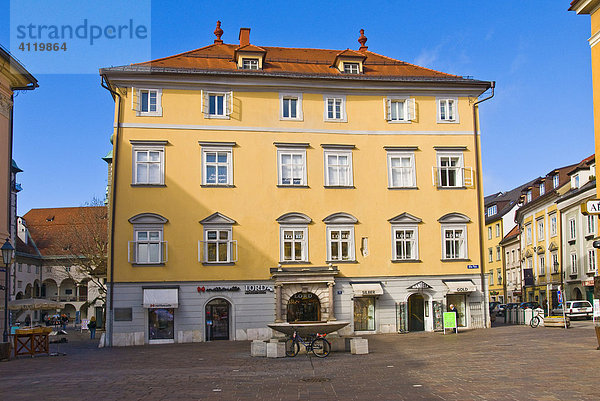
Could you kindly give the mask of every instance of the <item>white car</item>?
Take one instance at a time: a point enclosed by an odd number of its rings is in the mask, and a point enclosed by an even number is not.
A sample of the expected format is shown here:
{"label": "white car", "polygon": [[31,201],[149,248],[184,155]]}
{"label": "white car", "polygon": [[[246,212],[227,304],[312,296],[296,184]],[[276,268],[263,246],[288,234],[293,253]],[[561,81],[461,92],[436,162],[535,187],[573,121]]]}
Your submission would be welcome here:
{"label": "white car", "polygon": [[[567,301],[566,306],[565,315],[571,318],[576,317],[586,317],[587,319],[591,319],[593,315],[593,308],[590,302],[583,300],[577,301]],[[562,316],[563,314],[562,304],[559,304],[557,308],[552,309],[552,315]]]}

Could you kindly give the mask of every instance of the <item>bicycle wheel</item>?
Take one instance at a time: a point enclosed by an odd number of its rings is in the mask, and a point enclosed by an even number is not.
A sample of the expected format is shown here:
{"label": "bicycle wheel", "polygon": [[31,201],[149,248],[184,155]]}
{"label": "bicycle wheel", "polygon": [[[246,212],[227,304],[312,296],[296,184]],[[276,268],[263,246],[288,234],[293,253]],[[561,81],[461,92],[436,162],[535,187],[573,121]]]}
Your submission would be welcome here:
{"label": "bicycle wheel", "polygon": [[331,347],[330,343],[327,340],[323,338],[316,338],[316,339],[312,341],[311,346],[313,354],[318,357],[323,358],[329,355]]}
{"label": "bicycle wheel", "polygon": [[540,318],[537,316],[536,316],[532,318],[530,324],[531,327],[534,328],[538,327],[538,326],[540,323]]}
{"label": "bicycle wheel", "polygon": [[297,355],[299,351],[299,343],[297,342],[292,339],[288,339],[285,344],[285,350],[286,356],[291,357],[293,357]]}

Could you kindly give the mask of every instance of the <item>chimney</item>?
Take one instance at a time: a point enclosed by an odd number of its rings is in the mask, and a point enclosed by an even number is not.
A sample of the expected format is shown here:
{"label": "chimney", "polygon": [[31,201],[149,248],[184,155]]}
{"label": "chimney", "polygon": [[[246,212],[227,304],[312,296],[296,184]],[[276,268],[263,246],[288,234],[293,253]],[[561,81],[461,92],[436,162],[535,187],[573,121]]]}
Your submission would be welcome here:
{"label": "chimney", "polygon": [[250,28],[240,28],[239,38],[240,42],[240,46],[245,46],[250,44],[249,35],[250,37]]}

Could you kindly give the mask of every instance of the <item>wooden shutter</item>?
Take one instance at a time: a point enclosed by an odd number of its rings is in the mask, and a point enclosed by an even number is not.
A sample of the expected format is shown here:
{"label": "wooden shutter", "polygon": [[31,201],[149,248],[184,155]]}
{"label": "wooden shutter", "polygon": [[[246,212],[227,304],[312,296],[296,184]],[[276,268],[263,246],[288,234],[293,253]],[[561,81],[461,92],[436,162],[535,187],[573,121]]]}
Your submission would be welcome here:
{"label": "wooden shutter", "polygon": [[139,101],[139,93],[137,88],[132,87],[132,93],[131,97],[132,103],[132,110],[139,112],[140,108]]}
{"label": "wooden shutter", "polygon": [[232,112],[233,108],[233,91],[232,91],[225,94],[225,99],[224,99],[226,104],[225,107],[225,114],[228,116],[230,116]]}
{"label": "wooden shutter", "polygon": [[388,121],[390,121],[391,117],[391,100],[388,98],[383,98],[383,103],[384,109],[383,107],[384,113],[384,119]]}
{"label": "wooden shutter", "polygon": [[470,167],[466,167],[462,169],[463,171],[464,186],[470,188],[474,187],[474,176],[473,169]]}
{"label": "wooden shutter", "polygon": [[410,98],[406,100],[407,104],[407,120],[410,121],[416,120],[416,103],[414,98]]}
{"label": "wooden shutter", "polygon": [[205,116],[208,115],[209,109],[209,94],[208,92],[203,90],[202,92],[202,96],[201,105],[202,112]]}

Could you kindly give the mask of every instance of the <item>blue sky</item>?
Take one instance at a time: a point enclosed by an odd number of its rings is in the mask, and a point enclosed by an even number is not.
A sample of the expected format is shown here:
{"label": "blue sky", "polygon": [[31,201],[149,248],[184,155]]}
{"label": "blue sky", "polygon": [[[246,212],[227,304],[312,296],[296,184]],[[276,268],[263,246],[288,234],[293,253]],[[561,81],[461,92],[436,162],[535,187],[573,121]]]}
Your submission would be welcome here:
{"label": "blue sky", "polygon": [[[391,57],[449,73],[497,82],[496,97],[481,105],[483,175],[485,194],[508,190],[560,166],[575,163],[594,152],[590,51],[587,41],[590,35],[590,18],[567,11],[570,1],[547,0],[463,1],[450,2],[402,0],[373,3],[361,1],[299,2],[255,2],[153,1],[151,11],[151,58],[159,58],[211,44],[216,21],[221,20],[225,43],[237,43],[239,27],[251,27],[251,43],[269,46],[330,48],[335,49],[358,48],[359,29],[364,28],[369,50]],[[78,206],[95,196],[104,197],[107,167],[101,158],[109,151],[114,109],[112,98],[100,85],[98,74],[35,74],[41,87],[34,91],[19,93],[15,100],[15,125],[14,158],[24,171],[18,176],[24,190],[19,194],[18,212],[22,215],[32,208]],[[100,67],[143,61],[122,51],[107,55]],[[4,11],[0,16],[0,43],[8,48],[10,14]],[[0,0],[3,10],[9,10],[9,0]]]}

